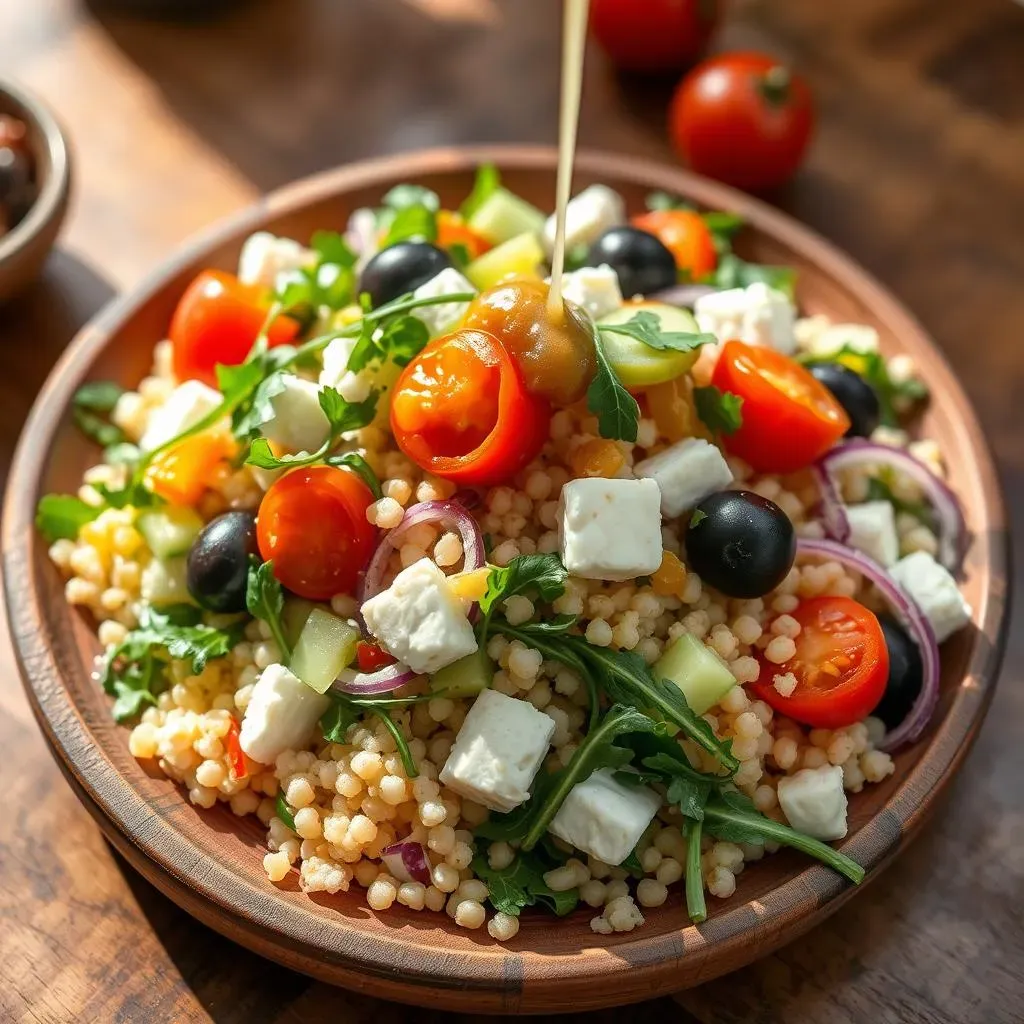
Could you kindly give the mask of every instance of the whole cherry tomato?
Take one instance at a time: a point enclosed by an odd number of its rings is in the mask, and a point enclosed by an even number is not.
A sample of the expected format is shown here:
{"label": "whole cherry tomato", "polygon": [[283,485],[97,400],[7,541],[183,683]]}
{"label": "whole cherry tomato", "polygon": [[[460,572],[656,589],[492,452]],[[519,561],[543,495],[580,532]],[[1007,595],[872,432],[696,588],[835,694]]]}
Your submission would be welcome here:
{"label": "whole cherry tomato", "polygon": [[714,57],[700,64],[684,78],[675,95],[670,112],[670,134],[678,151],[694,170],[742,189],[761,191],[777,187],[793,176],[800,164],[814,129],[814,114],[811,94],[805,82],[773,57],[756,53],[733,53]]}
{"label": "whole cherry tomato", "polygon": [[658,238],[673,255],[678,269],[686,273],[691,280],[698,281],[704,279],[713,272],[717,264],[717,254],[712,235],[703,217],[694,210],[677,209],[652,211],[633,218],[632,224]]}
{"label": "whole cherry tomato", "polygon": [[590,22],[593,35],[615,64],[626,70],[659,72],[683,67],[693,62],[702,54],[719,20],[720,6],[718,0],[592,0]]}

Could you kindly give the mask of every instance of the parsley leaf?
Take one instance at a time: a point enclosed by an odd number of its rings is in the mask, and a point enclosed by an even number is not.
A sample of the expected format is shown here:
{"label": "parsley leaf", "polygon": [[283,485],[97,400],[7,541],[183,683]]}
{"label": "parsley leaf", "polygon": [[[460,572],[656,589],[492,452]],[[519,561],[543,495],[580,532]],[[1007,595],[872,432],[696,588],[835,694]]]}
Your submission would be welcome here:
{"label": "parsley leaf", "polygon": [[402,183],[395,186],[385,194],[382,200],[382,205],[396,212],[410,207],[421,206],[434,213],[440,209],[440,200],[436,192],[423,186],[407,183]]}
{"label": "parsley leaf", "polygon": [[76,424],[85,436],[106,448],[126,442],[126,437],[121,429],[100,414],[107,414],[111,412],[120,396],[124,393],[124,388],[112,381],[91,381],[83,385],[76,391],[73,401],[73,417]]}
{"label": "parsley leaf", "polygon": [[103,509],[99,507],[89,505],[77,497],[69,495],[46,494],[38,502],[35,523],[47,542],[52,544],[59,539],[76,539],[82,526],[96,519]]}
{"label": "parsley leaf", "polygon": [[668,350],[684,352],[693,350],[705,344],[715,344],[717,340],[714,334],[673,331],[662,331],[661,321],[658,315],[645,310],[637,313],[629,320],[620,324],[606,324],[598,325],[599,331],[624,335],[639,341],[653,349],[661,351]]}
{"label": "parsley leaf", "polygon": [[490,163],[480,164],[477,169],[473,189],[460,208],[460,215],[467,220],[479,209],[488,198],[501,187],[500,173],[495,165]]}
{"label": "parsley leaf", "polygon": [[349,357],[347,368],[350,372],[358,373],[371,363],[392,360],[397,366],[404,367],[421,351],[429,339],[429,330],[423,321],[412,315],[400,315],[387,320],[382,326],[364,318],[361,334]]}
{"label": "parsley leaf", "polygon": [[705,519],[707,518],[707,513],[697,507],[692,513],[689,521],[689,525],[691,528],[696,526]]}
{"label": "parsley leaf", "polygon": [[748,262],[731,252],[727,252],[720,256],[713,282],[720,290],[745,287],[754,283],[761,282],[786,294],[791,300],[794,296],[796,273],[793,268],[780,266],[764,265]]}
{"label": "parsley leaf", "polygon": [[275,303],[268,315],[254,349],[256,355],[266,352],[266,333],[274,319],[283,312],[303,322],[312,321],[320,309],[338,310],[351,303],[355,287],[355,266],[358,258],[342,235],[332,231],[318,231],[313,235],[311,246],[317,257],[313,265],[299,268],[280,276],[275,296]]}
{"label": "parsley leaf", "polygon": [[730,392],[723,392],[713,385],[697,387],[693,390],[694,401],[698,417],[714,434],[732,435],[742,426],[742,398]]}
{"label": "parsley leaf", "polygon": [[438,232],[436,212],[421,203],[416,203],[399,209],[395,212],[381,247],[386,248],[402,241],[418,241],[433,242],[437,240]]}
{"label": "parsley leaf", "polygon": [[543,877],[545,869],[541,861],[535,855],[520,853],[508,867],[501,869],[492,868],[486,856],[478,855],[472,863],[474,874],[488,885],[489,900],[496,910],[511,916],[517,916],[524,907],[542,903],[559,916],[564,916],[574,910],[579,903],[578,889],[557,892],[549,888],[544,882]]}
{"label": "parsley leaf", "polygon": [[594,378],[587,391],[587,409],[597,416],[599,433],[604,438],[636,442],[639,418],[639,407],[637,401],[622,385],[615,373],[604,351],[599,332],[594,325],[593,332],[597,368]]}
{"label": "parsley leaf", "polygon": [[248,611],[254,617],[267,623],[285,662],[290,659],[291,650],[285,638],[281,616],[283,611],[284,599],[281,584],[273,574],[273,561],[261,563],[252,555],[247,582],[246,601]]}
{"label": "parsley leaf", "polygon": [[324,460],[328,465],[350,469],[358,475],[371,491],[377,501],[384,496],[379,479],[364,457],[355,450],[343,453],[330,455]]}
{"label": "parsley leaf", "polygon": [[480,630],[480,638],[486,639],[491,617],[498,603],[514,595],[529,590],[535,590],[545,602],[550,602],[562,595],[568,574],[557,555],[553,554],[520,555],[513,559],[506,568],[492,568],[487,580],[486,591],[480,602],[480,609],[483,614]]}

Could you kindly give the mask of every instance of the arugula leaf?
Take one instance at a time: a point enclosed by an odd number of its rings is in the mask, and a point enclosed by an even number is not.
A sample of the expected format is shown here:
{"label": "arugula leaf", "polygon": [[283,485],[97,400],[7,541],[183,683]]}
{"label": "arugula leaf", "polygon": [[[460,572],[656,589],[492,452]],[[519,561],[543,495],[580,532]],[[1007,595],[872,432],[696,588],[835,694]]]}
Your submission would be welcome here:
{"label": "arugula leaf", "polygon": [[96,412],[108,412],[112,411],[125,389],[113,381],[90,381],[80,386],[74,395],[73,404],[77,407]]}
{"label": "arugula leaf", "polygon": [[347,701],[332,699],[330,706],[320,718],[319,722],[324,738],[327,742],[343,744],[347,741],[348,730],[359,721],[362,716],[361,709]]}
{"label": "arugula leaf", "polygon": [[521,627],[522,631],[532,636],[537,635],[557,635],[569,632],[578,622],[577,616],[570,614],[560,614],[549,620],[525,623]]}
{"label": "arugula leaf", "polygon": [[480,609],[483,614],[480,629],[481,641],[486,639],[491,617],[498,603],[514,595],[529,590],[535,590],[545,602],[551,602],[563,594],[565,581],[569,575],[556,554],[517,555],[505,568],[494,567],[488,576],[485,593],[480,602]]}
{"label": "arugula leaf", "polygon": [[283,790],[279,788],[275,803],[275,814],[291,831],[295,832],[296,828],[293,814],[285,799]]}
{"label": "arugula leaf", "polygon": [[465,220],[469,220],[488,198],[501,187],[500,173],[495,165],[490,163],[486,163],[478,166],[472,191],[460,207],[460,214]]}
{"label": "arugula leaf", "polygon": [[717,782],[716,778],[697,771],[681,760],[662,753],[643,758],[642,765],[660,775],[667,784],[667,799],[669,803],[678,806],[684,816],[698,820],[703,819],[703,809]]}
{"label": "arugula leaf", "polygon": [[386,248],[402,241],[418,241],[433,242],[437,240],[438,232],[436,213],[421,203],[403,207],[395,212],[381,247]]}
{"label": "arugula leaf", "polygon": [[434,213],[440,209],[440,200],[436,192],[420,185],[408,183],[402,183],[395,186],[385,194],[381,202],[387,208],[398,211],[411,207],[421,206]]}
{"label": "arugula leaf", "polygon": [[394,740],[408,778],[416,778],[419,773],[408,743],[398,726],[384,707],[371,704],[363,704],[381,721]]}
{"label": "arugula leaf", "polygon": [[685,828],[687,843],[687,854],[685,874],[685,887],[688,913],[692,922],[696,924],[702,923],[707,917],[701,859],[701,843],[703,824],[701,820],[688,819],[685,823]]}
{"label": "arugula leaf", "polygon": [[645,201],[646,208],[651,212],[681,209],[686,210],[694,210],[693,204],[676,196],[661,190],[657,190],[648,194]]}
{"label": "arugula leaf", "polygon": [[76,392],[73,399],[73,420],[85,436],[106,448],[125,442],[126,438],[122,430],[99,413],[106,414],[111,412],[125,389],[114,381],[91,381],[82,385]]}
{"label": "arugula leaf", "polygon": [[407,774],[411,779],[418,776],[418,769],[406,739],[389,712],[390,708],[401,708],[410,703],[416,703],[437,697],[436,693],[424,695],[420,698],[354,698],[330,689],[331,704],[319,721],[325,740],[335,743],[345,743],[349,728],[358,722],[365,713],[371,713],[379,719],[393,738]]}
{"label": "arugula leaf", "polygon": [[42,497],[38,503],[35,521],[36,526],[47,542],[51,544],[60,539],[76,540],[82,526],[96,519],[103,509],[99,507],[89,505],[77,497],[69,495],[47,494]]}
{"label": "arugula leaf", "polygon": [[255,556],[251,556],[247,582],[246,599],[247,609],[252,616],[267,623],[286,664],[291,656],[291,650],[286,640],[281,617],[284,603],[282,586],[273,573],[273,560],[260,563]]}
{"label": "arugula leaf", "polygon": [[637,313],[629,320],[620,324],[599,324],[597,330],[627,336],[639,341],[653,349],[661,351],[668,350],[684,352],[693,350],[705,344],[715,344],[717,340],[714,334],[672,331],[662,331],[661,320],[658,315],[645,310]]}
{"label": "arugula leaf", "polygon": [[730,392],[723,392],[713,385],[702,387],[695,387],[693,391],[694,401],[698,417],[713,433],[730,435],[736,432],[742,425],[742,398]]}
{"label": "arugula leaf", "polygon": [[472,862],[474,874],[488,885],[489,900],[495,909],[510,916],[517,916],[524,907],[542,903],[559,916],[564,916],[574,910],[579,903],[578,889],[559,892],[550,889],[543,880],[544,867],[536,856],[520,853],[508,868],[496,869],[491,867],[486,856],[478,855]]}
{"label": "arugula leaf", "polygon": [[353,451],[343,453],[330,455],[325,460],[326,464],[336,467],[349,469],[357,474],[371,491],[377,501],[384,496],[379,479],[364,457],[359,452]]}
{"label": "arugula leaf", "polygon": [[600,339],[600,331],[593,325],[593,335],[597,368],[594,378],[587,390],[587,409],[597,417],[599,432],[603,438],[636,442],[639,418],[639,406],[634,397],[622,386],[607,357]]}
{"label": "arugula leaf", "polygon": [[751,284],[761,282],[786,294],[791,300],[794,296],[795,290],[796,271],[789,267],[765,265],[748,262],[730,251],[720,256],[713,283],[720,289],[728,289],[745,287]]}

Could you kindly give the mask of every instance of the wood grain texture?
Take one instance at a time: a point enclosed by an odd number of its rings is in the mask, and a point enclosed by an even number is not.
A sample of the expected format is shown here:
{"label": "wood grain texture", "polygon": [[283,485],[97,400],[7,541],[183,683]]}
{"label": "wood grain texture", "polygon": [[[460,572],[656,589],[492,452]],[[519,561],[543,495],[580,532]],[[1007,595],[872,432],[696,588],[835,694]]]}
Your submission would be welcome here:
{"label": "wood grain texture", "polygon": [[[182,237],[268,187],[335,162],[415,145],[494,138],[549,141],[554,127],[554,6],[545,0],[444,4],[450,10],[495,10],[501,22],[431,20],[427,1],[264,2],[248,21],[182,29],[93,21],[71,0],[38,0],[0,11],[2,65],[48,97],[71,132],[81,173],[63,248],[38,288],[0,312],[0,342],[17,355],[0,378],[0,460],[4,464],[35,388],[69,335],[114,287],[129,285]],[[869,266],[915,310],[942,345],[976,404],[1000,462],[1018,529],[1023,523],[1024,453],[1015,398],[1024,382],[1021,350],[1024,207],[1018,189],[1024,151],[1019,105],[1024,86],[1018,49],[1024,11],[1003,0],[869,0],[840,6],[789,0],[784,4],[737,4],[720,46],[755,45],[793,56],[811,79],[822,107],[823,129],[806,171],[780,201]],[[1018,1021],[1021,1003],[1024,794],[1008,781],[1024,772],[1017,724],[1024,710],[1019,664],[1024,644],[1015,635],[992,713],[941,817],[886,875],[826,924],[758,966],[680,997],[700,1021]],[[55,771],[7,668],[0,733],[12,756],[0,768],[17,824],[0,838],[0,1017],[6,1020],[295,1021],[401,1016],[403,1010],[336,991],[269,965],[196,925],[115,859]],[[617,81],[597,58],[589,66],[583,142],[664,158],[660,110],[668,87]],[[670,1012],[655,1003],[616,1017]],[[341,31],[372,23],[378,35]]]}

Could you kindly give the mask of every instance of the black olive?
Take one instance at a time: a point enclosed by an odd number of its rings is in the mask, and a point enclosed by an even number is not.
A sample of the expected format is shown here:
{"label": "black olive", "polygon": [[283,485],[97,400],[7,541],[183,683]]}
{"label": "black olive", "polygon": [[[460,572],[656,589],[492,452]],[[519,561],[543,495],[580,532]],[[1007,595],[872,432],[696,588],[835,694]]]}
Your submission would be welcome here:
{"label": "black olive", "polygon": [[869,437],[880,424],[880,402],[875,389],[862,377],[848,367],[832,362],[823,362],[809,365],[810,372],[818,381],[826,386],[847,413],[852,424],[845,436]]}
{"label": "black olive", "polygon": [[880,615],[879,619],[889,656],[889,674],[885,692],[872,714],[883,721],[888,729],[894,729],[906,718],[923,685],[923,665],[920,650],[900,624],[890,616]]}
{"label": "black olive", "polygon": [[654,235],[631,226],[622,226],[609,229],[594,242],[588,253],[586,264],[590,266],[609,265],[617,274],[622,295],[628,299],[638,294],[645,295],[675,286],[678,278],[675,260],[670,250]]}
{"label": "black olive", "polygon": [[430,243],[405,241],[385,248],[372,257],[363,269],[359,285],[360,292],[368,292],[374,309],[414,290],[434,277],[443,270],[453,266],[449,255]]}
{"label": "black olive", "polygon": [[222,613],[244,611],[246,607],[246,589],[250,556],[258,553],[255,515],[246,511],[237,510],[224,513],[207,524],[194,541],[187,557],[187,587],[192,596],[203,608]]}
{"label": "black olive", "polygon": [[785,578],[795,560],[796,538],[792,523],[779,506],[755,493],[744,491],[721,491],[704,498],[691,513],[686,538],[687,562],[703,581],[731,597],[747,599],[761,597],[773,589]]}

